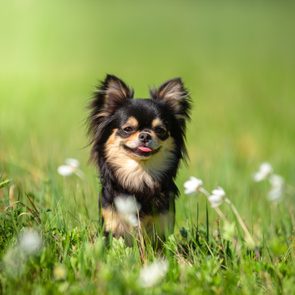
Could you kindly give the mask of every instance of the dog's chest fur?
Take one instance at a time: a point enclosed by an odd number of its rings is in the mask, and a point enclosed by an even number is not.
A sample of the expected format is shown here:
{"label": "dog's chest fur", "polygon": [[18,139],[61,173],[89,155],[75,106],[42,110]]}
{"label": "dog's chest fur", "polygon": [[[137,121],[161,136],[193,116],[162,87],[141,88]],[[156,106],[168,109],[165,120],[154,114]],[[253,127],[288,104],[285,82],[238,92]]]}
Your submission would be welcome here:
{"label": "dog's chest fur", "polygon": [[139,161],[136,159],[132,158],[123,152],[119,142],[112,135],[107,142],[105,150],[105,155],[106,161],[111,168],[114,174],[116,179],[121,186],[128,191],[133,192],[142,192],[147,187],[151,191],[159,190],[159,184],[168,172],[172,165],[174,164],[175,158],[173,151],[175,145],[173,140],[170,138],[162,147],[160,151],[151,158],[144,161]]}

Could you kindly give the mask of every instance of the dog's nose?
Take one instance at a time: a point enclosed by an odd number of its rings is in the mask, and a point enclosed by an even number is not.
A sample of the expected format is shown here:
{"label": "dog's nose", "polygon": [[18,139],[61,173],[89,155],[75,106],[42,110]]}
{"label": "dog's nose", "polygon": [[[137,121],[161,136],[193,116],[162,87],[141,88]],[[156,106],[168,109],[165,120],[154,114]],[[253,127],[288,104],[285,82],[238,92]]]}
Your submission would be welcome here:
{"label": "dog's nose", "polygon": [[139,135],[139,140],[143,143],[147,143],[151,141],[152,139],[151,135],[149,133],[145,132],[141,132]]}

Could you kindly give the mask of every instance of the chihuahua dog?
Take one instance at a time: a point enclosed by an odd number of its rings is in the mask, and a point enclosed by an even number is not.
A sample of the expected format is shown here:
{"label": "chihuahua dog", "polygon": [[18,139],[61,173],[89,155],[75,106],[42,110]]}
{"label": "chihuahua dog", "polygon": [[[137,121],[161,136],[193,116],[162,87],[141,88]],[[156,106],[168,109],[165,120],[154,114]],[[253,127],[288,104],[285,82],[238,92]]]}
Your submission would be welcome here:
{"label": "chihuahua dog", "polygon": [[112,75],[107,75],[105,79],[96,90],[90,105],[89,132],[91,139],[91,157],[99,169],[102,188],[99,201],[105,233],[110,233],[116,237],[121,236],[126,238],[132,231],[132,227],[120,215],[115,205],[116,198],[126,198],[131,195],[139,205],[138,217],[142,228],[150,235],[162,239],[173,232],[175,220],[175,200],[179,193],[174,181],[179,167],[180,160],[186,157],[185,138],[186,122],[189,118],[191,104],[189,95],[180,78],[172,79],[164,83],[159,88],[150,90],[151,99],[133,99],[134,92],[120,79]]}

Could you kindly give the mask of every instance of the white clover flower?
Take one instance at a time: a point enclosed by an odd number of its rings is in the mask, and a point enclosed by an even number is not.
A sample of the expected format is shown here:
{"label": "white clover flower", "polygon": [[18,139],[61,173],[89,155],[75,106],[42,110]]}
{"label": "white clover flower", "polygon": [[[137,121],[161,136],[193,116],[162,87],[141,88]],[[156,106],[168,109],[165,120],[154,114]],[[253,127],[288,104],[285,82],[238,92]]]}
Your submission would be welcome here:
{"label": "white clover flower", "polygon": [[268,193],[268,199],[271,201],[279,201],[282,197],[284,189],[284,178],[279,175],[273,174],[275,175],[271,175],[269,179],[271,186],[271,188],[269,192]]}
{"label": "white clover flower", "polygon": [[139,285],[144,288],[147,288],[152,287],[159,283],[165,276],[168,270],[168,262],[165,260],[156,260],[151,264],[143,267],[140,272],[139,279]]}
{"label": "white clover flower", "polygon": [[42,245],[42,240],[40,234],[35,230],[31,228],[25,228],[21,234],[20,235],[19,240],[19,244],[20,250],[21,250],[26,254],[31,255],[37,253],[40,249]]}
{"label": "white clover flower", "polygon": [[224,189],[220,187],[217,187],[219,188],[214,189],[211,194],[208,198],[208,199],[210,203],[212,208],[216,208],[222,204],[224,200],[226,195]]}
{"label": "white clover flower", "polygon": [[195,177],[191,176],[188,181],[187,180],[184,184],[185,192],[185,194],[191,194],[196,192],[202,187],[203,183],[203,181],[202,180]]}
{"label": "white clover flower", "polygon": [[57,172],[61,175],[66,177],[74,174],[82,178],[83,178],[83,173],[79,168],[80,164],[79,161],[73,158],[69,158],[65,160],[65,164],[58,167]]}
{"label": "white clover flower", "polygon": [[114,201],[117,210],[120,215],[129,223],[133,226],[137,226],[138,225],[138,221],[137,214],[140,209],[140,205],[136,200],[134,196],[122,195],[120,196],[115,198]]}
{"label": "white clover flower", "polygon": [[265,179],[269,176],[270,176],[273,171],[273,169],[270,163],[265,162],[261,164],[258,171],[253,175],[253,178],[255,182],[259,182]]}

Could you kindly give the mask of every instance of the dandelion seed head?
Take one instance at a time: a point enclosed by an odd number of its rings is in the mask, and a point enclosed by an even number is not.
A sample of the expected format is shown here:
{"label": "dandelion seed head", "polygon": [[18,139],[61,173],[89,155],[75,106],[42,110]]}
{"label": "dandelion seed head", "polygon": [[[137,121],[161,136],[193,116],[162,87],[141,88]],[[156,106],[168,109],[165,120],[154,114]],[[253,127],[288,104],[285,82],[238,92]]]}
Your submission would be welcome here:
{"label": "dandelion seed head", "polygon": [[212,191],[212,194],[221,198],[225,197],[226,194],[225,193],[224,189],[220,187],[217,188]]}
{"label": "dandelion seed head", "polygon": [[2,261],[3,263],[5,273],[10,277],[16,277],[20,276],[23,272],[25,267],[26,257],[17,247],[13,247],[8,249],[4,256]]}
{"label": "dandelion seed head", "polygon": [[71,166],[67,165],[62,165],[60,166],[59,166],[57,170],[60,175],[65,176],[69,176],[73,174],[75,170],[75,168]]}
{"label": "dandelion seed head", "polygon": [[268,193],[268,197],[269,201],[276,202],[280,201],[282,198],[284,190],[284,180],[282,176],[276,174],[272,174],[269,179],[271,186],[271,188],[269,192]]}
{"label": "dandelion seed head", "polygon": [[25,268],[26,263],[30,256],[36,254],[40,250],[42,245],[42,241],[41,237],[37,231],[31,228],[24,228],[20,234],[18,238],[18,243],[14,246],[10,247],[6,252],[4,256],[2,261],[4,266],[5,271],[9,277],[16,277],[21,276]]}
{"label": "dandelion seed head", "polygon": [[209,201],[212,208],[216,208],[222,204],[224,200],[226,195],[224,189],[220,187],[214,189],[211,194],[208,198]]}
{"label": "dandelion seed head", "polygon": [[271,201],[276,202],[281,200],[283,195],[283,191],[282,189],[275,188],[271,189],[268,193],[268,197],[269,201]]}
{"label": "dandelion seed head", "polygon": [[261,164],[258,171],[255,173],[254,173],[253,177],[254,181],[259,182],[264,180],[269,176],[270,176],[273,171],[273,169],[270,163],[266,162],[265,162]]}
{"label": "dandelion seed head", "polygon": [[139,285],[144,288],[147,288],[152,287],[159,283],[165,276],[168,270],[168,262],[165,260],[156,260],[151,264],[143,267],[140,272],[139,279]]}
{"label": "dandelion seed head", "polygon": [[35,230],[31,228],[25,228],[19,237],[19,246],[22,251],[26,254],[30,255],[34,254],[39,251],[42,245],[42,240],[40,234]]}
{"label": "dandelion seed head", "polygon": [[222,203],[222,199],[219,197],[214,195],[210,195],[208,198],[208,199],[210,203],[212,208],[215,208],[219,207]]}
{"label": "dandelion seed head", "polygon": [[270,183],[272,186],[273,187],[282,187],[284,184],[284,178],[281,176],[276,174],[272,174],[274,175],[271,175],[269,179]]}
{"label": "dandelion seed head", "polygon": [[65,160],[65,164],[64,165],[60,165],[57,169],[57,172],[61,175],[65,177],[70,176],[74,174],[80,177],[81,178],[83,178],[84,174],[83,173],[79,168],[80,164],[78,160],[73,158],[69,158]]}
{"label": "dandelion seed head", "polygon": [[195,177],[191,176],[188,181],[187,180],[184,184],[185,194],[192,194],[196,192],[202,187],[203,183],[203,181],[202,180]]}

